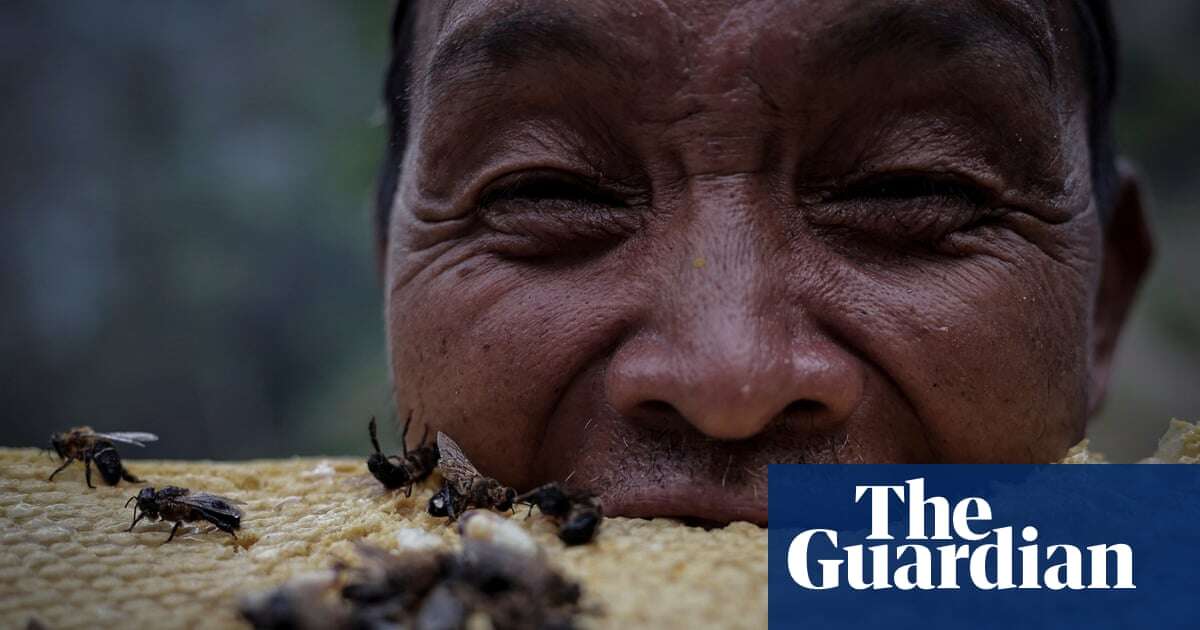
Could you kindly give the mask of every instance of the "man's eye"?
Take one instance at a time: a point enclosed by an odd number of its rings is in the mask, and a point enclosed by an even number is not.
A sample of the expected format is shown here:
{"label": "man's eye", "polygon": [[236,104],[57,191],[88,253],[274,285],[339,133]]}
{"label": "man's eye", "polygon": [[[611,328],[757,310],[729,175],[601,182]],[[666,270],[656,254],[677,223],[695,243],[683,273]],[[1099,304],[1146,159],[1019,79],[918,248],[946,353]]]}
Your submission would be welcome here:
{"label": "man's eye", "polygon": [[871,244],[895,250],[903,250],[915,245],[922,248],[937,244],[950,234],[971,229],[987,221],[993,213],[991,196],[980,186],[955,176],[935,173],[890,173],[866,178],[843,185],[825,195],[824,199],[805,207],[804,214],[809,224],[829,235],[859,245]]}
{"label": "man's eye", "polygon": [[486,189],[481,196],[479,206],[484,208],[508,202],[526,202],[541,203],[548,202],[596,204],[614,206],[623,205],[620,200],[589,182],[563,174],[531,173],[511,176]]}
{"label": "man's eye", "polygon": [[853,184],[833,196],[845,200],[853,199],[887,201],[935,200],[957,202],[975,205],[983,205],[986,201],[986,194],[976,186],[957,179],[941,176],[918,174],[896,174],[872,178]]}
{"label": "man's eye", "polygon": [[560,173],[531,172],[508,176],[488,187],[481,193],[478,204],[480,219],[489,229],[495,252],[516,258],[537,258],[590,255],[613,246],[640,226],[641,214],[627,198],[591,181]]}

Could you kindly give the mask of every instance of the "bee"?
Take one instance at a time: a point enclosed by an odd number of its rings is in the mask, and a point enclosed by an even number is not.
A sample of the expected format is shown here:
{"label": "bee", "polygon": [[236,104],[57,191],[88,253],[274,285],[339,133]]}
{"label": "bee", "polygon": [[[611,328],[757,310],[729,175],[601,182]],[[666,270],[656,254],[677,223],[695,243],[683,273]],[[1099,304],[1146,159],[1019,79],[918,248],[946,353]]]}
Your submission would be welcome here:
{"label": "bee", "polygon": [[[291,581],[273,591],[242,601],[241,615],[258,629],[361,628],[461,628],[483,625],[501,630],[577,627],[577,616],[590,612],[581,605],[582,588],[547,564],[540,549],[522,528],[492,513],[476,511],[459,520],[463,545],[460,551],[434,548],[416,549],[393,553],[361,543],[357,544],[358,560],[352,563],[337,563],[331,571]],[[475,618],[483,624],[469,624]]]}
{"label": "bee", "polygon": [[123,479],[128,482],[137,483],[142,481],[130,473],[123,465],[113,443],[118,442],[142,446],[149,442],[157,441],[158,437],[154,434],[143,432],[125,432],[97,433],[91,427],[84,426],[51,435],[51,448],[65,461],[49,477],[49,481],[73,462],[77,460],[83,461],[85,466],[85,482],[89,488],[95,488],[91,481],[91,466],[94,461],[104,482],[111,487]]}
{"label": "bee", "polygon": [[386,601],[411,614],[417,611],[428,592],[447,579],[454,568],[456,561],[451,552],[434,548],[405,550],[398,555],[364,543],[357,543],[356,548],[360,560],[355,567],[339,567],[345,578],[341,590],[341,597],[361,610]]}
{"label": "bee", "polygon": [[458,493],[450,482],[443,482],[442,486],[430,499],[428,505],[428,513],[435,517],[449,517],[453,519],[468,509],[466,497]]}
{"label": "bee", "polygon": [[132,531],[135,525],[143,518],[153,520],[176,521],[166,542],[170,542],[183,522],[206,521],[237,538],[235,531],[240,528],[242,513],[235,505],[239,501],[205,493],[192,493],[189,489],[169,486],[157,491],[152,487],[142,488],[138,494],[127,501],[126,508],[132,502],[136,502],[134,506],[134,519],[128,531]]}
{"label": "bee", "polygon": [[467,522],[461,528],[463,547],[457,572],[453,576],[457,584],[452,584],[468,612],[483,612],[494,629],[556,628],[576,628],[576,615],[583,612],[581,587],[556,571],[547,563],[540,548],[524,530],[510,521],[488,513],[473,512],[462,519]]}
{"label": "bee", "polygon": [[601,521],[603,515],[601,503],[596,496],[586,491],[570,489],[556,482],[551,482],[521,495],[516,498],[515,503],[529,505],[530,513],[535,505],[543,514],[560,520],[559,538],[568,545],[575,545],[587,543],[592,539]]}
{"label": "bee", "polygon": [[402,448],[402,457],[394,456],[386,456],[382,453],[377,437],[376,419],[372,416],[369,426],[369,433],[374,452],[367,458],[367,466],[372,475],[389,490],[406,486],[406,496],[411,496],[413,485],[427,478],[437,466],[439,458],[439,450],[437,444],[425,445],[428,427],[417,448],[411,451],[407,450],[406,441],[407,433],[412,420],[411,412],[403,428],[401,440]]}
{"label": "bee", "polygon": [[517,495],[515,490],[502,484],[496,480],[482,475],[468,459],[457,444],[446,434],[439,432],[437,436],[437,444],[441,456],[439,467],[446,482],[442,489],[430,500],[430,514],[436,516],[441,515],[440,507],[435,514],[435,501],[445,508],[445,515],[453,520],[467,508],[475,507],[493,509],[503,511],[512,509],[513,503]]}
{"label": "bee", "polygon": [[340,574],[335,570],[327,570],[294,578],[274,590],[252,594],[241,599],[238,605],[238,611],[242,618],[257,630],[299,630],[341,628],[349,626],[348,615],[344,608],[330,604]]}

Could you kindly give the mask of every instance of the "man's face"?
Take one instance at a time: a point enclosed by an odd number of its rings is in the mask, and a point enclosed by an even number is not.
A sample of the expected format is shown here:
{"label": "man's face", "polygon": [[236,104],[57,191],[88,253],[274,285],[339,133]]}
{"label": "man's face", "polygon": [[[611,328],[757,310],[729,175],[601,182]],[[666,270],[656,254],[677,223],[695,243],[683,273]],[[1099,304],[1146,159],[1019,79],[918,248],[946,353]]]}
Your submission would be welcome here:
{"label": "man's face", "polygon": [[943,2],[610,0],[589,2],[462,0],[422,5],[416,26],[409,142],[392,214],[386,258],[387,318],[392,367],[400,409],[455,438],[482,471],[519,488],[564,478],[600,493],[609,514],[766,521],[766,464],[795,462],[1053,461],[1078,439],[1103,389],[1112,334],[1097,325],[1103,235],[1092,193],[1082,64],[1072,14],[1065,6],[1010,1]]}

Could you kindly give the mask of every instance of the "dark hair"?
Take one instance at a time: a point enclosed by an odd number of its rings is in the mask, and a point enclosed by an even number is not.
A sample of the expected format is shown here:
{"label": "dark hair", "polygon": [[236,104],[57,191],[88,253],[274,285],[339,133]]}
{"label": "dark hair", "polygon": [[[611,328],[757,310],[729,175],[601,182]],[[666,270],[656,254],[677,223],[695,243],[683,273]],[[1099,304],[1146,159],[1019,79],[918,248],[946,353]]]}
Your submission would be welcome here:
{"label": "dark hair", "polygon": [[1080,41],[1084,60],[1089,103],[1088,134],[1093,191],[1102,221],[1107,221],[1112,211],[1118,187],[1117,159],[1111,119],[1116,97],[1118,70],[1118,41],[1109,0],[1071,0],[1072,7],[1079,31],[1083,35]]}
{"label": "dark hair", "polygon": [[414,44],[415,0],[398,0],[391,27],[391,58],[384,82],[384,102],[386,110],[388,134],[376,198],[375,226],[377,242],[382,250],[382,244],[386,243],[391,210],[406,146],[410,105],[411,56]]}
{"label": "dark hair", "polygon": [[[1118,179],[1111,116],[1116,94],[1117,76],[1117,39],[1109,0],[1071,0],[1074,20],[1081,35],[1080,41],[1088,88],[1088,135],[1094,195],[1103,220],[1107,220],[1115,196]],[[385,81],[384,95],[388,121],[388,136],[376,200],[376,228],[379,244],[386,242],[390,213],[406,145],[410,104],[411,60],[414,42],[415,0],[399,0],[391,26],[391,41],[392,55]]]}

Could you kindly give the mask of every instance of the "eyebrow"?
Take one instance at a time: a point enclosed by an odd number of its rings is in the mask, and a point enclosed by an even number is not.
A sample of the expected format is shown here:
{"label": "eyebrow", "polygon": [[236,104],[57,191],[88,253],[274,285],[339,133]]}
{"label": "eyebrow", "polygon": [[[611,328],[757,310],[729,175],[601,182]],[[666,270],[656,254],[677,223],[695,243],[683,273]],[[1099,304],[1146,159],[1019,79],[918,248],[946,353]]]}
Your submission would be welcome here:
{"label": "eyebrow", "polygon": [[948,7],[922,3],[893,3],[869,8],[833,25],[828,33],[830,43],[841,53],[843,61],[852,66],[870,58],[894,52],[899,49],[919,50],[944,58],[967,54],[989,43],[1016,45],[1017,49],[1031,54],[1040,78],[1052,87],[1055,83],[1055,53],[1048,25],[1033,18],[1030,13],[1009,2],[989,1],[990,2],[954,3]]}
{"label": "eyebrow", "polygon": [[550,7],[524,7],[498,17],[475,19],[451,32],[436,47],[426,75],[427,85],[438,86],[443,83],[471,76],[476,69],[510,69],[527,60],[565,55],[581,63],[611,62],[610,58],[589,29],[585,27],[567,6]]}
{"label": "eyebrow", "polygon": [[[945,4],[912,0],[905,2],[860,3],[861,9],[827,26],[815,35],[819,57],[849,68],[868,59],[908,51],[941,59],[969,57],[1010,48],[1024,53],[1030,63],[1017,65],[1031,79],[1053,89],[1056,83],[1056,50],[1048,22],[1015,0],[953,1]],[[462,22],[436,40],[424,77],[424,84],[433,94],[450,95],[457,85],[503,74],[523,64],[568,59],[586,65],[605,67],[614,75],[630,77],[631,63],[622,63],[620,48],[607,39],[607,31],[589,23],[566,3],[526,6],[502,13],[490,11]]]}

